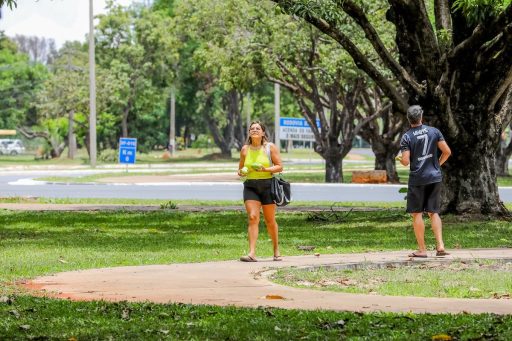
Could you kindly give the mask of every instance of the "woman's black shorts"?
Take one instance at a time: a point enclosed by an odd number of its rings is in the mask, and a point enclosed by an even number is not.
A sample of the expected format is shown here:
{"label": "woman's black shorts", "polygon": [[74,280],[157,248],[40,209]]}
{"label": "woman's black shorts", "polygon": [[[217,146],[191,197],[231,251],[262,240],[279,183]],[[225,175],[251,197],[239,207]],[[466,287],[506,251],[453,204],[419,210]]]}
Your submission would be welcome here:
{"label": "woman's black shorts", "polygon": [[244,201],[249,200],[253,200],[260,201],[262,205],[274,204],[271,195],[271,179],[249,179],[244,182],[244,186],[243,197]]}
{"label": "woman's black shorts", "polygon": [[440,202],[441,186],[441,182],[417,186],[409,186],[407,194],[407,213],[421,213],[425,212],[436,213],[440,213]]}

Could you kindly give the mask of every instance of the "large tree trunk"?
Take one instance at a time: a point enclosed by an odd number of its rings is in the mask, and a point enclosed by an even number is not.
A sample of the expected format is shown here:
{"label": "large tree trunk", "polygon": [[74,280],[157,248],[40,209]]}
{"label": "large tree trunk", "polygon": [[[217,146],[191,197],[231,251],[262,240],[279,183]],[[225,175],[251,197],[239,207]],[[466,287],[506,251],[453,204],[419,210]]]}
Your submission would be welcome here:
{"label": "large tree trunk", "polygon": [[393,146],[388,146],[380,145],[377,143],[373,143],[371,146],[373,151],[375,155],[375,170],[385,170],[387,175],[387,181],[393,183],[399,183],[399,177],[396,168],[396,162],[395,157],[399,151],[399,147]]}
{"label": "large tree trunk", "polygon": [[363,108],[371,114],[373,114],[379,110],[385,110],[380,120],[373,121],[362,127],[359,134],[370,143],[373,152],[375,156],[375,170],[385,170],[387,175],[388,182],[395,183],[399,183],[399,177],[396,168],[396,162],[395,158],[400,148],[400,139],[405,127],[406,121],[405,117],[399,113],[392,113],[392,107],[387,108],[384,104],[384,99],[381,91],[378,87],[374,87],[371,93],[366,91],[362,93],[363,101]]}
{"label": "large tree trunk", "polygon": [[128,137],[128,117],[130,108],[129,107],[126,107],[124,111],[123,111],[121,124],[122,128],[122,137]]}
{"label": "large tree trunk", "polygon": [[74,114],[75,114],[74,110],[69,111],[68,136],[68,158],[70,159],[74,159],[76,152],[77,147],[76,142],[76,137],[74,133]]}
{"label": "large tree trunk", "polygon": [[334,183],[343,182],[343,174],[342,163],[343,159],[340,154],[339,149],[333,148],[322,155],[326,161],[325,168],[325,182],[330,183]]}
{"label": "large tree trunk", "polygon": [[496,179],[496,171],[494,159],[495,155],[495,149],[492,143],[480,142],[471,144],[466,147],[468,152],[455,154],[446,164],[446,172],[444,172],[443,211],[463,213],[480,213],[487,214],[501,212],[506,215],[506,209],[499,198],[498,189]]}
{"label": "large tree trunk", "polygon": [[[509,161],[511,157],[512,153],[512,148],[504,148],[500,146],[496,158],[496,168],[497,176],[510,176],[509,165]],[[510,150],[507,154],[506,149]],[[512,143],[508,146],[511,147]]]}
{"label": "large tree trunk", "polygon": [[239,98],[236,90],[231,90],[224,95],[223,100],[223,105],[224,109],[227,113],[227,120],[226,124],[223,128],[219,126],[219,122],[213,116],[212,110],[215,98],[213,93],[208,93],[205,106],[203,113],[203,116],[213,137],[215,143],[221,150],[222,157],[231,158],[231,149],[235,142],[235,129],[237,118],[240,114],[239,107]]}
{"label": "large tree trunk", "polygon": [[[496,171],[498,176],[510,176],[509,169],[509,161],[512,155],[512,137],[507,146],[507,143],[504,135],[500,141],[496,157]],[[511,133],[512,135],[512,130]]]}

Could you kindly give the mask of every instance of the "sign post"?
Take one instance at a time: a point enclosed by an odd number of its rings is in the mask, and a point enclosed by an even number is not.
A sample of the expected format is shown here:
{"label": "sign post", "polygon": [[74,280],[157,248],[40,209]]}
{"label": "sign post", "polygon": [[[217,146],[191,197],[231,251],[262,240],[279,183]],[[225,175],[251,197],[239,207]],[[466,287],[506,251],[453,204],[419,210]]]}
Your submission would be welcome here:
{"label": "sign post", "polygon": [[128,164],[135,164],[136,159],[137,139],[135,138],[120,138],[119,147],[119,163],[126,164],[126,172],[128,169]]}

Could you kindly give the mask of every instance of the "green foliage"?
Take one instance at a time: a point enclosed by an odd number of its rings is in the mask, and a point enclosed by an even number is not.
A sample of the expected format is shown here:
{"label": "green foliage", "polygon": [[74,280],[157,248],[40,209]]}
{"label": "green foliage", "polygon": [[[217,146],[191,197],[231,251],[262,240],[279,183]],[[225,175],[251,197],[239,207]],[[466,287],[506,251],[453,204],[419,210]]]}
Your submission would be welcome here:
{"label": "green foliage", "polygon": [[178,208],[178,204],[172,201],[168,201],[160,205],[160,209],[164,210],[168,209],[172,209],[173,210]]}
{"label": "green foliage", "polygon": [[99,153],[98,157],[98,161],[106,163],[117,163],[119,158],[119,154],[117,150],[111,149],[104,149]]}
{"label": "green foliage", "polygon": [[[140,151],[148,151],[156,145],[166,145],[168,129],[162,126],[162,122],[168,122],[166,104],[174,77],[173,66],[176,62],[179,45],[172,32],[173,24],[168,16],[161,11],[135,10],[110,3],[108,13],[100,16],[100,22],[97,28],[97,48],[98,64],[103,70],[103,84],[98,85],[104,91],[100,91],[105,117],[111,126],[115,122],[115,129],[103,130],[106,134],[104,143],[105,147],[115,147],[119,136],[123,134],[138,138],[138,146]],[[118,128],[123,126],[123,132]]]}
{"label": "green foliage", "polygon": [[453,9],[456,11],[461,11],[467,19],[468,23],[473,25],[485,22],[495,17],[503,11],[508,6],[512,3],[512,0],[455,0],[453,3]]}
{"label": "green foliage", "polygon": [[203,134],[199,134],[198,136],[197,134],[195,141],[193,141],[191,147],[194,148],[207,148],[212,147],[212,139],[209,135]]}
{"label": "green foliage", "polygon": [[5,5],[9,7],[12,10],[17,7],[17,0],[0,0],[0,7],[4,6]]}
{"label": "green foliage", "polygon": [[28,56],[17,52],[16,44],[0,32],[0,127],[6,129],[13,129],[20,125],[33,125],[36,121],[36,98],[38,93],[41,89],[42,85],[48,74],[46,68],[41,64],[34,64],[30,63]]}

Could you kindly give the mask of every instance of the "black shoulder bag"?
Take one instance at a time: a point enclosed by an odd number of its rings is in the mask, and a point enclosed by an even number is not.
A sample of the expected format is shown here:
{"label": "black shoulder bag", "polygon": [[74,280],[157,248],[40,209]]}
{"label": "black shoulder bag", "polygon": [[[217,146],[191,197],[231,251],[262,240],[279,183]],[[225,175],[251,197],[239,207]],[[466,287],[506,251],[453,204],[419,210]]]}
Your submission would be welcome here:
{"label": "black shoulder bag", "polygon": [[[277,206],[285,206],[289,204],[291,200],[291,188],[290,183],[283,179],[282,176],[274,176],[273,174],[271,181],[271,195],[274,202]],[[267,143],[266,149],[266,153],[270,161],[271,167],[273,164],[270,151],[270,144]]]}

